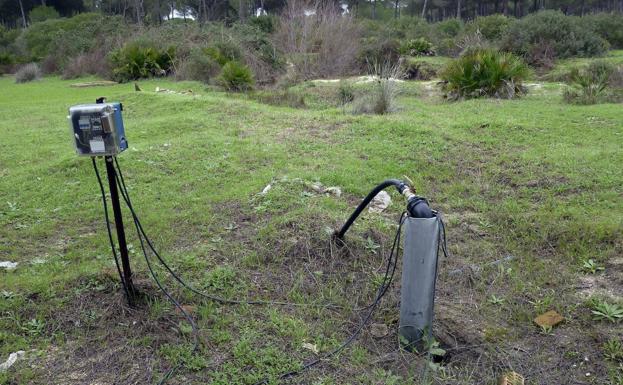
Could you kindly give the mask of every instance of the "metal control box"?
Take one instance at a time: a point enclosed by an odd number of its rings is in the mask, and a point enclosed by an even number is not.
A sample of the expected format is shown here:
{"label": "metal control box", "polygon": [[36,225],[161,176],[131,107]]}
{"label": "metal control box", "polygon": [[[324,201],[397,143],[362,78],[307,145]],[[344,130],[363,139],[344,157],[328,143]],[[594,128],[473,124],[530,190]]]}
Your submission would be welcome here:
{"label": "metal control box", "polygon": [[88,104],[78,105],[70,107],[68,118],[77,153],[82,156],[94,156],[115,155],[127,149],[128,145],[125,135],[122,117],[122,107],[121,103],[114,103]]}

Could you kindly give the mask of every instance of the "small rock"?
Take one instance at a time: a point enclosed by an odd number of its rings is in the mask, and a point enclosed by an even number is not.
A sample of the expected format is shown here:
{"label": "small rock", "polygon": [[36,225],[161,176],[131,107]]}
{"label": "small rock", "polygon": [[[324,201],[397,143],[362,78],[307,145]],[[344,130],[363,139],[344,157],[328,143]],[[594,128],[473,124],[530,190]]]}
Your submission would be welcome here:
{"label": "small rock", "polygon": [[379,323],[375,323],[370,325],[370,331],[371,335],[377,338],[381,338],[386,336],[389,332],[387,325]]}
{"label": "small rock", "polygon": [[263,190],[262,190],[260,194],[263,195],[267,194],[272,188],[272,184],[269,183],[269,184],[265,186]]}
{"label": "small rock", "polygon": [[565,320],[560,314],[553,310],[550,310],[545,313],[540,315],[533,320],[538,326],[543,327],[553,327]]}
{"label": "small rock", "polygon": [[389,194],[385,191],[381,191],[380,193],[376,195],[370,203],[368,210],[372,213],[380,213],[384,211],[391,203],[391,198]]}
{"label": "small rock", "polygon": [[18,262],[5,261],[1,261],[3,262],[0,262],[0,268],[4,268],[9,271],[12,270],[16,269]]}
{"label": "small rock", "polygon": [[333,195],[339,198],[341,195],[341,189],[338,187],[333,186],[325,189],[325,193],[328,193]]}
{"label": "small rock", "polygon": [[18,352],[11,353],[6,361],[0,364],[0,372],[4,372],[8,370],[12,365],[14,365],[17,360],[23,358],[26,352],[22,351],[16,351]]}
{"label": "small rock", "polygon": [[[194,313],[196,309],[196,307],[192,305],[181,305],[181,307],[186,313],[190,315]],[[178,308],[176,306],[175,311],[178,314],[182,314],[182,311]]]}
{"label": "small rock", "polygon": [[523,385],[525,384],[525,380],[523,376],[513,371],[506,373],[500,378],[499,385]]}
{"label": "small rock", "polygon": [[319,350],[316,344],[312,344],[306,342],[302,344],[302,347],[313,352],[314,354],[318,354],[319,352]]}

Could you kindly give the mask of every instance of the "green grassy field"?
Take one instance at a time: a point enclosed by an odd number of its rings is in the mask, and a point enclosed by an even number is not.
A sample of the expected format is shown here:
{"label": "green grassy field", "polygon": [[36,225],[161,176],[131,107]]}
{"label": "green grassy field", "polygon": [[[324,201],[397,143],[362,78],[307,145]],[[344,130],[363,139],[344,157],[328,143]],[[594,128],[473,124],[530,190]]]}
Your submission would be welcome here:
{"label": "green grassy field", "polygon": [[[351,348],[289,383],[328,384],[493,384],[501,373],[513,369],[526,377],[528,384],[623,384],[621,323],[595,319],[591,311],[600,304],[623,305],[623,116],[620,105],[571,106],[563,103],[558,85],[537,83],[521,100],[479,100],[445,103],[428,83],[404,82],[399,112],[384,116],[351,115],[328,103],[315,102],[301,109],[264,105],[250,98],[210,90],[197,83],[177,83],[161,80],[139,82],[144,91],[135,93],[133,84],[73,89],[70,81],[49,78],[24,85],[0,77],[0,260],[20,263],[15,271],[0,270],[0,360],[17,350],[25,350],[27,358],[0,375],[3,384],[105,384],[156,383],[167,369],[182,361],[185,365],[169,384],[248,384],[293,368],[317,355],[303,344],[315,344],[321,354],[336,346],[354,330],[364,314],[354,309],[372,300],[404,201],[392,191],[393,203],[384,214],[365,214],[347,236],[348,248],[339,250],[330,244],[330,232],[345,220],[360,199],[377,183],[386,178],[410,176],[419,192],[446,216],[450,258],[441,260],[434,333],[447,352],[442,364],[431,369],[425,358],[400,350],[397,336],[399,281],[395,282],[372,322],[388,326],[388,335],[374,337],[367,329]],[[130,149],[119,156],[134,204],[148,233],[175,271],[202,290],[228,297],[265,299],[306,303],[310,306],[229,306],[206,302],[176,287],[173,281],[160,274],[176,297],[193,308],[200,331],[200,351],[194,355],[187,325],[151,282],[128,219],[131,259],[145,302],[135,310],[125,306],[108,246],[98,186],[89,159],[76,157],[66,119],[69,105],[92,102],[99,96],[122,102]],[[552,308],[562,314],[566,321],[551,330],[537,328],[532,318]],[[331,97],[337,86],[308,84],[301,88],[313,101]],[[308,187],[313,181],[343,189],[340,197],[318,194]],[[192,94],[154,93],[156,86],[180,91],[192,89]],[[272,181],[273,188],[264,195],[258,193]]]}

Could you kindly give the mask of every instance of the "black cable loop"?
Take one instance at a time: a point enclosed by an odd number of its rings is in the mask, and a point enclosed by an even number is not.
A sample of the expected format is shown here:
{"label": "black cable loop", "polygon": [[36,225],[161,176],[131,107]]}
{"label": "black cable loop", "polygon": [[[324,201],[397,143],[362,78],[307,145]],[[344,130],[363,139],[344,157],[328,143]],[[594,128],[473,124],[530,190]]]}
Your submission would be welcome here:
{"label": "black cable loop", "polygon": [[147,235],[132,205],[125,183],[124,178],[116,157],[114,157],[117,173],[116,178],[122,194],[121,194],[135,221],[135,225],[139,228],[144,237],[147,244],[158,260],[174,279],[181,285],[193,293],[210,300],[223,304],[230,304],[239,305],[243,304],[252,305],[269,305],[292,306],[307,306],[330,307],[336,307],[333,305],[319,305],[278,301],[248,300],[238,300],[228,299],[209,294],[199,291],[183,280],[177,275],[156,250],[151,240]]}

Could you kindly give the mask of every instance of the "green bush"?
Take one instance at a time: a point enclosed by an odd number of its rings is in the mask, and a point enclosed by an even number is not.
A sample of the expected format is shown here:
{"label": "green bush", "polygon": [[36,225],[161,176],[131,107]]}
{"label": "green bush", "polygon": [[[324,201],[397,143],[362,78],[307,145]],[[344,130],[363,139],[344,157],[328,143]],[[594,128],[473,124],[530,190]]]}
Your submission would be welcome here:
{"label": "green bush", "polygon": [[253,76],[251,71],[247,66],[235,61],[228,61],[223,67],[219,79],[223,87],[231,91],[246,91],[252,89],[254,84]]}
{"label": "green bush", "polygon": [[65,66],[78,56],[96,49],[107,53],[118,47],[118,41],[125,39],[130,29],[121,16],[107,16],[91,13],[84,13],[73,17],[47,20],[33,24],[20,35],[15,44],[20,47],[23,56],[35,61],[42,62],[43,72],[62,72]]}
{"label": "green bush", "polygon": [[385,61],[392,63],[397,63],[400,56],[400,45],[399,41],[393,38],[385,38],[376,36],[363,39],[361,51],[358,56],[358,60],[361,68],[367,68],[372,63],[381,63]]}
{"label": "green bush", "polygon": [[122,48],[113,52],[110,56],[112,67],[113,79],[117,81],[122,82],[155,76],[165,76],[171,71],[174,54],[174,50],[172,47],[166,50],[160,50],[153,46],[136,43],[132,43],[126,45]]}
{"label": "green bush", "polygon": [[32,9],[29,14],[29,18],[32,23],[40,22],[51,19],[58,19],[60,16],[58,12],[54,7],[49,6],[45,6],[37,6]]}
{"label": "green bush", "polygon": [[420,59],[412,58],[407,58],[401,62],[402,67],[402,71],[404,74],[405,79],[412,80],[428,80],[432,79],[437,76],[437,71],[436,67],[429,63]]}
{"label": "green bush", "polygon": [[277,22],[275,16],[269,15],[260,15],[262,16],[252,17],[248,20],[249,25],[253,26],[257,28],[264,33],[271,34],[275,31]]}
{"label": "green bush", "polygon": [[455,19],[447,19],[443,21],[438,22],[432,25],[434,33],[439,34],[444,36],[442,37],[457,37],[462,31],[464,27],[462,20],[454,18]]}
{"label": "green bush", "polygon": [[539,52],[538,46],[549,46],[555,58],[582,57],[602,56],[608,49],[608,43],[593,31],[583,27],[580,17],[568,16],[559,11],[542,11],[527,16],[513,24],[510,28],[502,43],[503,49],[525,57],[529,63],[536,63],[534,52]]}
{"label": "green bush", "polygon": [[417,39],[413,39],[409,40],[402,45],[400,49],[401,54],[405,55],[416,56],[432,56],[436,55],[432,43],[421,37]]}
{"label": "green bush", "polygon": [[179,80],[195,80],[207,83],[218,75],[221,67],[215,60],[202,49],[193,49],[188,57],[184,58],[177,66],[175,76]]}
{"label": "green bush", "polygon": [[516,20],[501,14],[495,14],[487,16],[480,16],[467,23],[465,27],[465,32],[468,34],[472,34],[479,31],[482,37],[490,41],[496,41],[502,38]]}
{"label": "green bush", "polygon": [[338,90],[337,89],[339,104],[343,106],[353,101],[355,97],[355,91],[353,86],[351,82],[342,79],[339,83]]}
{"label": "green bush", "polygon": [[32,81],[41,78],[41,71],[39,67],[36,63],[30,63],[25,65],[18,69],[18,70],[15,74],[15,79],[16,83],[23,83]]}
{"label": "green bush", "polygon": [[620,90],[617,91],[620,72],[615,65],[605,61],[594,61],[584,68],[574,68],[570,71],[568,83],[569,87],[564,91],[563,96],[568,103],[577,104],[593,104],[602,102],[619,101]]}
{"label": "green bush", "polygon": [[595,32],[610,44],[612,48],[619,49],[623,49],[623,15],[611,13],[597,13],[599,14],[587,15],[582,18],[585,26]]}
{"label": "green bush", "polygon": [[444,83],[442,87],[448,98],[452,99],[485,97],[512,98],[519,96],[525,92],[522,82],[529,76],[530,72],[527,66],[521,59],[510,53],[501,52],[491,49],[475,49],[467,52],[447,65],[440,73],[440,77]]}
{"label": "green bush", "polygon": [[230,41],[220,41],[210,46],[205,49],[205,53],[209,56],[220,65],[223,66],[227,63],[231,61],[240,61],[242,58],[242,54],[239,46],[235,44]]}

